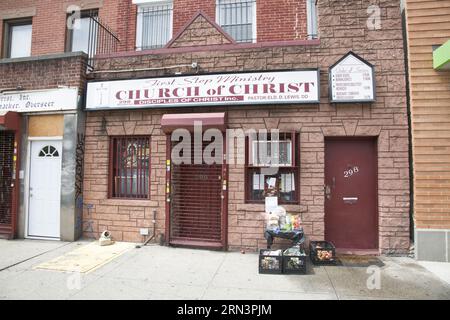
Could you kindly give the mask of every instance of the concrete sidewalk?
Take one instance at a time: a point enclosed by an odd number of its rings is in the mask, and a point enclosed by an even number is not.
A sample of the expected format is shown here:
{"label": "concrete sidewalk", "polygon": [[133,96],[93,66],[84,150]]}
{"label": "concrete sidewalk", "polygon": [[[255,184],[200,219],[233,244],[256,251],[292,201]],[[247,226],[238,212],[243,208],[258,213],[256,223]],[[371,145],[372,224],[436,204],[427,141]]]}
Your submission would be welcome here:
{"label": "concrete sidewalk", "polygon": [[32,269],[37,265],[70,251],[88,242],[63,243],[28,240],[18,240],[12,241],[0,240],[0,270],[10,265],[15,265],[0,272],[0,299],[279,299],[283,300],[292,299],[450,299],[450,285],[412,259],[404,258],[382,257],[385,266],[380,269],[380,289],[368,290],[367,281],[371,274],[367,274],[367,268],[334,266],[320,267],[309,265],[309,273],[305,275],[258,275],[258,256],[254,254],[246,254],[149,246],[138,249],[132,249],[99,269],[84,275],[73,273]]}

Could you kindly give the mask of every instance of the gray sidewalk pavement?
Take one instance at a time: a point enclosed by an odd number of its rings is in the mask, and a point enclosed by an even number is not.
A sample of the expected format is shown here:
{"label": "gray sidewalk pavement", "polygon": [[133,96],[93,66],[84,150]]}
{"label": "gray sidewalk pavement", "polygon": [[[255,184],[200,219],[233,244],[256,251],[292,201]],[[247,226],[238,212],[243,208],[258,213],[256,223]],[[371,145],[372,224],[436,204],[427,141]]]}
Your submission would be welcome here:
{"label": "gray sidewalk pavement", "polygon": [[[365,267],[321,266],[309,266],[309,273],[305,275],[258,275],[258,255],[252,253],[222,252],[164,247],[153,245],[131,250],[91,273],[85,274],[32,269],[36,265],[61,255],[87,243],[82,241],[71,243],[28,240],[16,240],[12,241],[0,240],[0,299],[277,299],[281,300],[294,299],[450,299],[450,285],[411,258],[396,257],[380,257],[385,265],[380,270],[380,288],[370,290],[367,285],[367,280],[371,275]],[[440,266],[440,271],[445,274],[446,266]]]}

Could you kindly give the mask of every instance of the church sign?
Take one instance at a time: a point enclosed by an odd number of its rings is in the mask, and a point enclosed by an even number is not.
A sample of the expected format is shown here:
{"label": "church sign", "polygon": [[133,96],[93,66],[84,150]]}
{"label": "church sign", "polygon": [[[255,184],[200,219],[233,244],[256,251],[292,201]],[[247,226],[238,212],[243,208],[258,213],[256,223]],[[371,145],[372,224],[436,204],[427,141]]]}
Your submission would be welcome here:
{"label": "church sign", "polygon": [[262,72],[231,74],[197,75],[157,78],[94,82],[88,83],[86,109],[91,110],[131,109],[148,108],[205,106],[226,105],[271,104],[286,104],[319,103],[319,90],[320,85],[318,68],[304,70],[280,72]]}
{"label": "church sign", "polygon": [[375,101],[375,84],[374,67],[369,63],[354,53],[350,52],[329,68],[329,82],[330,102],[335,103],[369,102]]}

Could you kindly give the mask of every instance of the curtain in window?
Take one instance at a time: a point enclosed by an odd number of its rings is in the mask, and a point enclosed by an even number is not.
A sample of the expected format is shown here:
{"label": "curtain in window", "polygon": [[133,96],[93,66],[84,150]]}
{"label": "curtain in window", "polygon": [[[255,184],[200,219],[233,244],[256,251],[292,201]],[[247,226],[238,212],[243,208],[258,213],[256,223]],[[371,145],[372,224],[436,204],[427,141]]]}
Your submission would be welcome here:
{"label": "curtain in window", "polygon": [[253,25],[255,12],[255,1],[239,0],[218,0],[218,22],[224,30],[234,38],[238,42],[251,42],[254,40]]}
{"label": "curtain in window", "polygon": [[141,50],[159,48],[167,44],[171,37],[172,13],[172,2],[163,4],[147,6],[139,8],[137,24],[137,48]]}
{"label": "curtain in window", "polygon": [[32,33],[32,24],[27,24],[25,25],[15,25],[11,26],[10,37],[10,58],[26,57],[31,55]]}
{"label": "curtain in window", "polygon": [[126,137],[122,138],[112,138],[112,160],[113,164],[112,173],[112,196],[116,198],[148,198],[149,190],[150,153],[150,140],[146,137]]}

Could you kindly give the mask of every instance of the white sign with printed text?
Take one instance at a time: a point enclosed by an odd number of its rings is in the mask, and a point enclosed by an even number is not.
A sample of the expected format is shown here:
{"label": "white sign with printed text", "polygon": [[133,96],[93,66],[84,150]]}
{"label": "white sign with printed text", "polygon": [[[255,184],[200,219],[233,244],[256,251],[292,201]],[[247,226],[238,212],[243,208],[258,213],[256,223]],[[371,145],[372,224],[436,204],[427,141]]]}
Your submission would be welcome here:
{"label": "white sign with printed text", "polygon": [[119,109],[142,108],[196,106],[221,105],[267,104],[288,103],[318,103],[320,82],[318,69],[280,72],[263,72],[232,74],[198,75],[158,78],[95,82],[88,82],[86,110],[102,109]]}
{"label": "white sign with printed text", "polygon": [[373,102],[375,99],[375,89],[374,70],[373,66],[353,53],[349,53],[334,65],[330,69],[329,73],[330,89],[330,101],[335,103],[344,102]]}
{"label": "white sign with printed text", "polygon": [[56,111],[76,110],[78,105],[78,88],[60,88],[58,89],[54,89],[34,91],[25,91],[5,92],[0,95],[0,111],[13,111],[22,113],[31,112]]}

